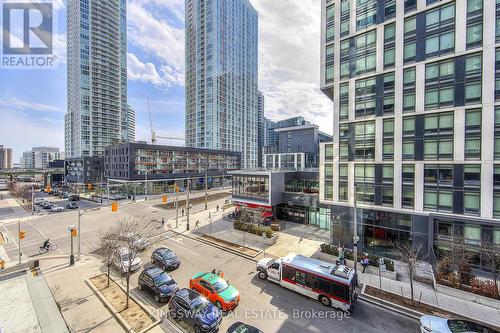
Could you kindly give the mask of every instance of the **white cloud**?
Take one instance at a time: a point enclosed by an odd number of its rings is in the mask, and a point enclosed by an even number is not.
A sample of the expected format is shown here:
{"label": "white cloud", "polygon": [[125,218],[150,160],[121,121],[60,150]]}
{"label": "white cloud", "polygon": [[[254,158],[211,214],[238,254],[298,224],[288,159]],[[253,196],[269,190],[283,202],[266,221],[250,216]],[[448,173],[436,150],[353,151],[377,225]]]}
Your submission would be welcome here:
{"label": "white cloud", "polygon": [[184,74],[174,71],[169,65],[162,65],[160,68],[160,72],[159,74],[155,66],[152,62],[142,63],[135,54],[127,53],[127,60],[128,64],[127,69],[128,79],[134,81],[140,81],[152,84],[158,86],[184,85]]}
{"label": "white cloud", "polygon": [[160,75],[164,80],[176,85],[182,85],[184,80],[184,29],[175,26],[174,22],[170,22],[165,18],[161,19],[152,14],[157,11],[152,10],[150,5],[160,6],[176,16],[183,18],[183,6],[180,0],[168,1],[152,0],[148,1],[130,0],[127,5],[128,38],[131,43],[147,53],[157,58],[160,64]]}
{"label": "white cloud", "polygon": [[51,105],[34,102],[22,100],[18,98],[14,97],[5,98],[0,98],[0,105],[8,109],[14,109],[20,111],[34,111],[56,113],[63,113],[66,111],[62,109]]}
{"label": "white cloud", "polygon": [[265,96],[265,108],[266,116],[275,119],[282,119],[288,117],[302,115],[308,120],[317,124],[324,132],[333,133],[332,102],[319,90],[320,74],[320,0],[284,1],[250,0],[259,13],[259,88]]}

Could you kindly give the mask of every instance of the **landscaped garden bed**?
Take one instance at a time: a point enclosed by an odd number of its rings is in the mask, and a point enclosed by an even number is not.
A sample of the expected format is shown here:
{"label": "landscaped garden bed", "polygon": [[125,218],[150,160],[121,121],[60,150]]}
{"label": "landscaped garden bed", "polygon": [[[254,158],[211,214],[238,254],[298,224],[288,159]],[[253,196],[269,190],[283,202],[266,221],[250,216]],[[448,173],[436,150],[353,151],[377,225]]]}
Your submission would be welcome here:
{"label": "landscaped garden bed", "polygon": [[108,281],[107,274],[102,274],[89,279],[93,286],[100,292],[101,296],[105,298],[107,307],[111,307],[110,309],[113,313],[120,321],[123,320],[128,327],[135,332],[143,332],[157,323],[156,319],[150,315],[150,313],[131,297],[129,300],[129,305],[126,309],[126,292],[112,279],[111,279],[108,287]]}
{"label": "landscaped garden bed", "polygon": [[[337,246],[326,243],[322,243],[320,247],[321,252],[334,256],[339,257],[339,250]],[[379,267],[379,261],[381,257],[371,254],[362,253],[358,253],[358,261],[365,256],[367,256],[369,260],[369,266]],[[394,261],[386,258],[383,258],[387,271],[394,272]],[[345,259],[352,261],[354,260],[354,254],[353,250],[348,249],[344,248],[344,255]]]}

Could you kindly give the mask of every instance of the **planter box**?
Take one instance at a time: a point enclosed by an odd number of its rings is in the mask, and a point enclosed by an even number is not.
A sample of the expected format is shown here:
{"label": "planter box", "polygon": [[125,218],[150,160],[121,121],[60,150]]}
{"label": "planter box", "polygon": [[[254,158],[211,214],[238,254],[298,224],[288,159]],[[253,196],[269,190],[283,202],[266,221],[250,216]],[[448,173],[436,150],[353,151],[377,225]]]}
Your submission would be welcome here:
{"label": "planter box", "polygon": [[[334,263],[338,260],[338,257],[328,254],[327,254],[320,251],[316,254],[316,259],[322,260],[327,262]],[[379,276],[379,271],[378,267],[370,266],[370,265],[366,268],[365,272]],[[382,276],[389,279],[396,280],[396,272],[386,271],[382,272]],[[353,268],[355,263],[351,260],[346,259],[346,265],[349,267]],[[360,263],[359,264],[358,262],[357,267],[358,272],[362,272],[363,268]]]}

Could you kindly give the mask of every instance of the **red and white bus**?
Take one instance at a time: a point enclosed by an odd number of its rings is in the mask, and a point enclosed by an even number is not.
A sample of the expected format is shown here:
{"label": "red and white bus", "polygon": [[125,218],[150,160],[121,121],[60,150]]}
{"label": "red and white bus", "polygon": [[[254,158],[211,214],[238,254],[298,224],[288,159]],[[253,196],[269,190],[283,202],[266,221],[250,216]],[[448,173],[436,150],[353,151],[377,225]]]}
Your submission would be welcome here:
{"label": "red and white bus", "polygon": [[304,256],[296,254],[290,254],[284,257],[276,259],[264,258],[257,263],[257,271],[260,278],[269,280],[279,284],[284,287],[319,301],[326,306],[332,306],[340,309],[344,311],[351,311],[353,303],[357,298],[355,290],[355,274],[353,270],[344,265],[334,264]]}

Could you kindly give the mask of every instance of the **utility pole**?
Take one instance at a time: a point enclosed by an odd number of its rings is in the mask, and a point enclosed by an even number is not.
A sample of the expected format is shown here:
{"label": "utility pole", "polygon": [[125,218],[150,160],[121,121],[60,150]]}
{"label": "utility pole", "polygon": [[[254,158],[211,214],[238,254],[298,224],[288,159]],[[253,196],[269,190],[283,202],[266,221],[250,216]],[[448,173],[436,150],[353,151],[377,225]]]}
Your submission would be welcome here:
{"label": "utility pole", "polygon": [[147,177],[148,171],[146,168],[145,173],[145,201],[147,201]]}
{"label": "utility pole", "polygon": [[208,173],[206,168],[205,175],[205,210],[209,209],[208,208]]}
{"label": "utility pole", "polygon": [[178,228],[178,213],[179,209],[178,204],[178,193],[177,186],[176,184],[174,189],[175,193],[175,200],[176,216],[176,228]]}
{"label": "utility pole", "polygon": [[212,220],[211,216],[211,212],[209,212],[209,234],[210,238],[212,234],[211,228]]}
{"label": "utility pole", "polygon": [[[81,258],[81,207],[79,202],[78,207],[78,222],[77,227],[78,235],[78,260],[82,259]],[[78,197],[80,197],[80,188],[78,185]]]}
{"label": "utility pole", "polygon": [[21,264],[22,257],[21,244],[21,222],[19,219],[18,224],[18,250],[19,264]]}
{"label": "utility pole", "polygon": [[34,203],[35,199],[34,201],[35,194],[34,196],[34,185],[32,185],[32,187],[31,191],[32,189],[31,198],[32,205],[31,212],[32,210],[31,214],[34,215],[35,208]]}
{"label": "utility pole", "polygon": [[187,184],[187,196],[186,205],[187,219],[187,223],[186,230],[189,231],[190,229],[190,211],[189,207],[190,205],[189,201],[190,195],[190,180],[188,177]]}
{"label": "utility pole", "polygon": [[107,195],[107,204],[109,207],[110,201],[110,192],[109,181],[109,177],[106,181]]}
{"label": "utility pole", "polygon": [[353,238],[354,256],[354,268],[356,280],[356,286],[358,286],[357,265],[357,261],[358,256],[357,249],[357,244],[359,239],[357,233],[357,183],[354,183],[354,234]]}

